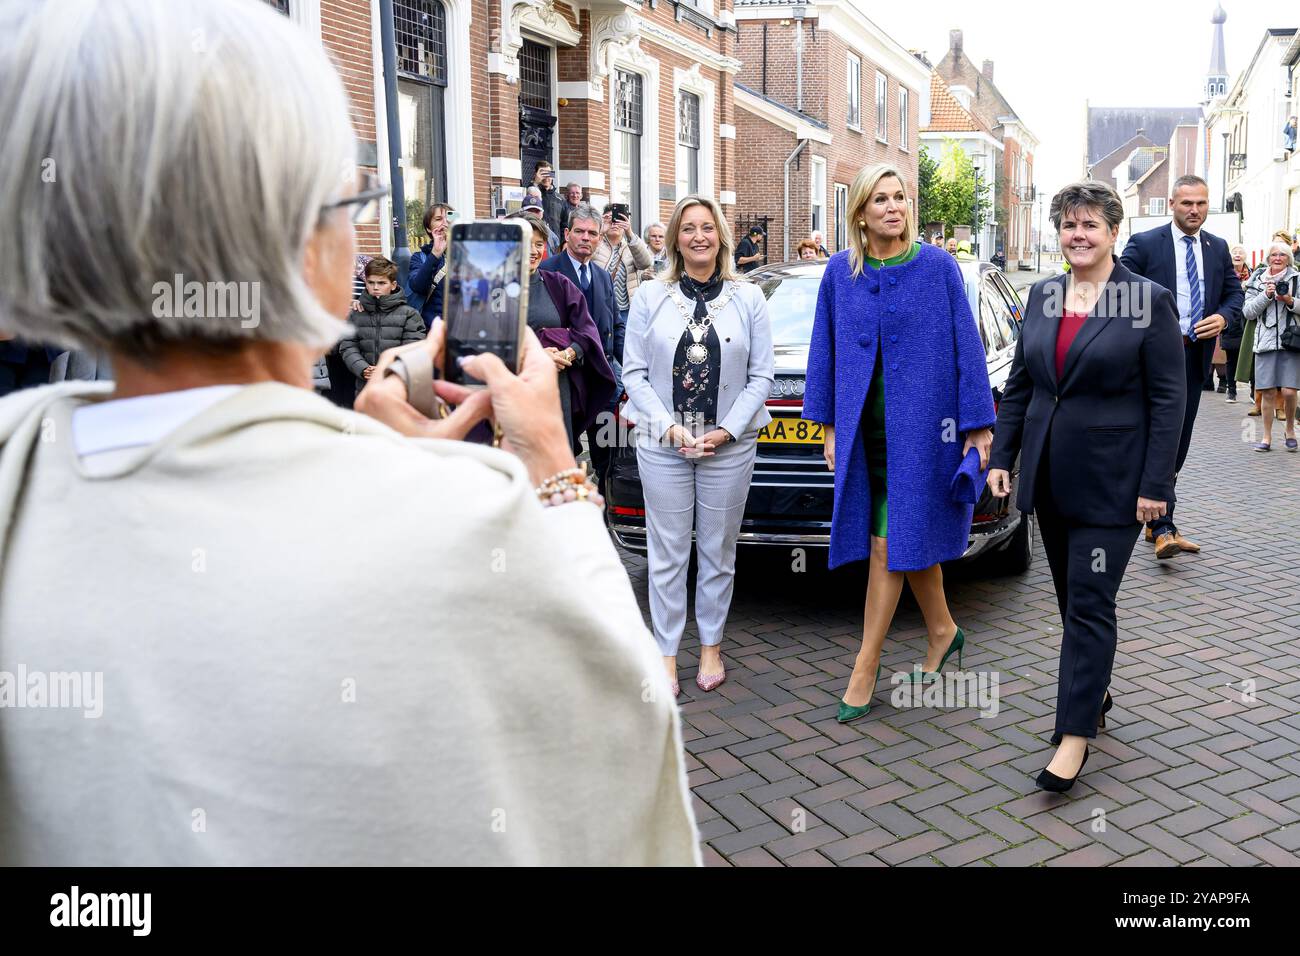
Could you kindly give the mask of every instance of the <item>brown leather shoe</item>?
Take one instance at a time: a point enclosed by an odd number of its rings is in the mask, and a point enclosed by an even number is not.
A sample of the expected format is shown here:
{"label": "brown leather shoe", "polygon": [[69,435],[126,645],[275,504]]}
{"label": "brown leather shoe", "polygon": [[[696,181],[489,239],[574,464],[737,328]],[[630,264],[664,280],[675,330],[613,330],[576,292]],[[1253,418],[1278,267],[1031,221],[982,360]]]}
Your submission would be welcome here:
{"label": "brown leather shoe", "polygon": [[1154,542],[1154,536],[1152,528],[1148,526],[1145,530],[1145,538],[1146,542],[1150,543]]}
{"label": "brown leather shoe", "polygon": [[1201,549],[1199,545],[1185,538],[1180,533],[1175,533],[1174,538],[1175,542],[1183,552],[1195,553],[1199,553]]}
{"label": "brown leather shoe", "polygon": [[1181,548],[1178,543],[1175,535],[1166,532],[1159,535],[1155,541],[1155,554],[1158,559],[1167,559],[1181,552]]}

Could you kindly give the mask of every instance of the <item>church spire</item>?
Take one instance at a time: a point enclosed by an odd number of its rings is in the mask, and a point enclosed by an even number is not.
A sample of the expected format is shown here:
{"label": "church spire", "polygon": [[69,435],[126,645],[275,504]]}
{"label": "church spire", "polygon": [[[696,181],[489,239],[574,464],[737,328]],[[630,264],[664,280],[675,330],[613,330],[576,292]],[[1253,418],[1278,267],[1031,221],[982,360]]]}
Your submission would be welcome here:
{"label": "church spire", "polygon": [[1223,25],[1226,20],[1226,14],[1221,5],[1217,5],[1210,22],[1213,26],[1213,33],[1210,60],[1205,82],[1205,96],[1207,103],[1226,94],[1227,90],[1228,78],[1225,59]]}

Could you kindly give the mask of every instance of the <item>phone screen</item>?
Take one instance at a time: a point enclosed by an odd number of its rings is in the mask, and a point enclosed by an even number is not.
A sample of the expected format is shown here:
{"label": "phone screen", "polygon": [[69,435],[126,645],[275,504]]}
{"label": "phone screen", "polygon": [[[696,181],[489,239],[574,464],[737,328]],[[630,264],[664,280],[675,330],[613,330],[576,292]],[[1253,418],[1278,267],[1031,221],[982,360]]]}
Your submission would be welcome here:
{"label": "phone screen", "polygon": [[448,381],[468,386],[483,386],[483,382],[464,372],[457,361],[460,357],[493,352],[513,371],[518,371],[522,314],[527,307],[521,226],[517,224],[466,223],[455,226],[449,247],[444,310],[446,337],[444,352],[444,375]]}

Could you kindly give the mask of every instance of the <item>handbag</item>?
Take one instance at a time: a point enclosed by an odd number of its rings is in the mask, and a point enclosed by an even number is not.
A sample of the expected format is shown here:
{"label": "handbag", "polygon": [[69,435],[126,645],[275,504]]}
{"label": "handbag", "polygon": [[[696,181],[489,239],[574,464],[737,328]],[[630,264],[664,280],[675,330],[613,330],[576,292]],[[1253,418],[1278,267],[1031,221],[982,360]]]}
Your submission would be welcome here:
{"label": "handbag", "polygon": [[1279,334],[1279,343],[1282,349],[1291,352],[1300,352],[1300,324],[1296,324],[1291,313],[1285,312],[1286,325]]}

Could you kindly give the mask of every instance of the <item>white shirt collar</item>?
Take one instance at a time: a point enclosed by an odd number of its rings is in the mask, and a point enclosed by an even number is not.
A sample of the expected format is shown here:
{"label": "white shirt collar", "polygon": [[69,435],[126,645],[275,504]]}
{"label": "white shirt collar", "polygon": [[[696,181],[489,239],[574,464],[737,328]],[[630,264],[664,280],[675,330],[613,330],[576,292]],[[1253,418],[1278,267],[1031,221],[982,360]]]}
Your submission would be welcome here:
{"label": "white shirt collar", "polygon": [[[1181,244],[1182,239],[1188,235],[1179,228],[1176,222],[1172,221],[1170,226],[1174,240],[1176,246]],[[1198,229],[1196,233],[1192,234],[1190,237],[1199,244],[1201,230]]]}

